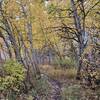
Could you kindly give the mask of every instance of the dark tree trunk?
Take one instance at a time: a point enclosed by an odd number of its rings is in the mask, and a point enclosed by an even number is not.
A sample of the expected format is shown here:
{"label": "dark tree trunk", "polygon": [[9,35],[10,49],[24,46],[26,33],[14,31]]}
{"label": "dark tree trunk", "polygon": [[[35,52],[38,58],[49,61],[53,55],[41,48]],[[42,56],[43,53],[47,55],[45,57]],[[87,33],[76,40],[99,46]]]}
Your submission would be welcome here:
{"label": "dark tree trunk", "polygon": [[76,9],[75,1],[73,0],[71,0],[71,4],[73,12],[73,15],[75,27],[77,31],[78,37],[78,42],[79,40],[78,45],[78,50],[79,48],[78,53],[79,51],[78,56],[79,56],[78,59],[78,64],[77,77],[78,79],[80,76],[80,72],[82,65],[82,60],[81,57],[82,59],[82,55],[84,48],[84,42],[83,44],[84,40],[84,37],[83,37],[85,33],[85,23],[83,20],[84,25],[83,23],[83,26],[81,25],[80,16],[78,16],[77,7]]}

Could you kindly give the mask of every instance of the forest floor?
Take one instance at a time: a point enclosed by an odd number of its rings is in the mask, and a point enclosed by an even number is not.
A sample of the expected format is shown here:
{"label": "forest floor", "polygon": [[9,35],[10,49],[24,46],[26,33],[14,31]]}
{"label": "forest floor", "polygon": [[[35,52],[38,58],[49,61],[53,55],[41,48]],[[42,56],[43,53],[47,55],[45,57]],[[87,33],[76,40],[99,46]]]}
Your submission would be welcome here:
{"label": "forest floor", "polygon": [[46,100],[100,100],[100,89],[92,90],[87,87],[88,88],[83,88],[82,83],[81,85],[79,80],[78,82],[75,78],[76,74],[76,69],[74,68],[63,69],[48,65],[44,65],[40,67],[42,73],[48,76],[49,78],[49,82],[51,85],[52,89],[50,95]]}

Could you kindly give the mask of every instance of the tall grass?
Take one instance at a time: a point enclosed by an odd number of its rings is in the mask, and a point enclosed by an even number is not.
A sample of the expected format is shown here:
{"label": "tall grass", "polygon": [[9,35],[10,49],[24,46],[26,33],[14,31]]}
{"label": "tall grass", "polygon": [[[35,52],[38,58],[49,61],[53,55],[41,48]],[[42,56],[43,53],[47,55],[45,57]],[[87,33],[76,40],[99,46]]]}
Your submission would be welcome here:
{"label": "tall grass", "polygon": [[71,79],[75,78],[77,72],[76,68],[71,67],[73,68],[62,69],[61,67],[55,68],[55,66],[43,65],[45,66],[43,66],[39,69],[41,69],[41,72],[45,73],[52,77],[56,79],[68,79],[66,78]]}

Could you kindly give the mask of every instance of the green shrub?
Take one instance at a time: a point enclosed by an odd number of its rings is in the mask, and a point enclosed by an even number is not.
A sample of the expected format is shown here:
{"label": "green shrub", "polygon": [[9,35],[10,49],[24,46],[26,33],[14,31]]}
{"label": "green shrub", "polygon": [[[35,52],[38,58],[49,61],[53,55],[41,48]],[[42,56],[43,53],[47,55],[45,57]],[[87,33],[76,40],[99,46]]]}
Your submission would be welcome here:
{"label": "green shrub", "polygon": [[9,60],[5,62],[1,69],[2,75],[0,75],[0,91],[4,93],[5,91],[5,93],[9,93],[10,92],[11,94],[12,90],[14,93],[14,91],[17,92],[18,92],[21,85],[22,85],[22,81],[24,80],[25,76],[25,70],[23,66],[19,63],[13,60]]}
{"label": "green shrub", "polygon": [[61,92],[62,96],[62,99],[65,100],[80,100],[81,96],[80,89],[82,88],[78,85],[73,85],[71,86],[67,86],[62,89],[62,94]]}

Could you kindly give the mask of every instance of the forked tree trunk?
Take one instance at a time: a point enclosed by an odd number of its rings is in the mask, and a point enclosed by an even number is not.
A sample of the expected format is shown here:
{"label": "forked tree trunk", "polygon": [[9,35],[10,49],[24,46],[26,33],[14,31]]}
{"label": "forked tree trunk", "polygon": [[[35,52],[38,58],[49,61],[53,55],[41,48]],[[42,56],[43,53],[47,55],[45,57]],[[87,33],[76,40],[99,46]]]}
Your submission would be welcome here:
{"label": "forked tree trunk", "polygon": [[84,42],[83,44],[84,40],[84,39],[83,35],[85,34],[85,27],[83,23],[83,27],[81,24],[80,17],[78,14],[77,9],[75,3],[75,1],[73,0],[71,0],[71,6],[73,11],[73,15],[75,27],[78,35],[78,41],[79,39],[78,46],[78,53],[79,51],[78,56],[79,56],[78,61],[78,67],[77,74],[77,78],[80,78],[80,72],[82,65],[82,60],[81,57],[82,59],[82,55],[84,48]]}

